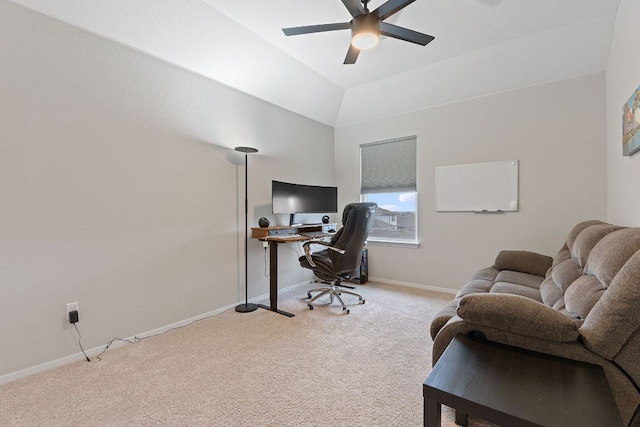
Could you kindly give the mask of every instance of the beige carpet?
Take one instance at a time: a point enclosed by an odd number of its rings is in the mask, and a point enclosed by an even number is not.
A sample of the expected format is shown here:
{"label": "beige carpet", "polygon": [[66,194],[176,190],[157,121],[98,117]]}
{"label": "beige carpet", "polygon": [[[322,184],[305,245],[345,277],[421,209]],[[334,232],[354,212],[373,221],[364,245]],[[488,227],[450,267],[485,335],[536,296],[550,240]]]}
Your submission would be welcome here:
{"label": "beige carpet", "polygon": [[[422,426],[422,383],[430,369],[431,339],[428,333],[430,320],[434,313],[450,299],[450,295],[390,285],[369,283],[356,289],[366,298],[366,304],[358,305],[355,298],[346,298],[352,312],[344,316],[338,306],[327,307],[321,304],[311,311],[303,299],[309,286],[286,291],[280,296],[279,308],[296,314],[292,319],[262,309],[242,315],[231,310],[155,337],[106,351],[99,361],[74,363],[0,386],[0,424],[14,426],[334,426]],[[443,410],[443,426],[454,426],[452,410]],[[470,426],[488,425],[472,418]]]}

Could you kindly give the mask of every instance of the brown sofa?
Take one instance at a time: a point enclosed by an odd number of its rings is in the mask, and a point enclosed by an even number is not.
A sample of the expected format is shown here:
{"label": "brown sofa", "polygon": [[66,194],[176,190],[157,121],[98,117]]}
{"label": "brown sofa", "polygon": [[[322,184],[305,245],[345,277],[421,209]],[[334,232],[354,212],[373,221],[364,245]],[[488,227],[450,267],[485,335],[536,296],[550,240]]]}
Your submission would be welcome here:
{"label": "brown sofa", "polygon": [[431,321],[431,334],[434,341],[432,363],[435,364],[453,337],[459,333],[479,332],[489,340],[603,366],[622,418],[626,425],[640,427],[640,228],[627,228],[593,220],[580,223],[571,230],[565,244],[553,258],[535,253],[522,251],[503,251],[499,253],[493,266],[478,271],[458,293],[453,301],[441,310]]}

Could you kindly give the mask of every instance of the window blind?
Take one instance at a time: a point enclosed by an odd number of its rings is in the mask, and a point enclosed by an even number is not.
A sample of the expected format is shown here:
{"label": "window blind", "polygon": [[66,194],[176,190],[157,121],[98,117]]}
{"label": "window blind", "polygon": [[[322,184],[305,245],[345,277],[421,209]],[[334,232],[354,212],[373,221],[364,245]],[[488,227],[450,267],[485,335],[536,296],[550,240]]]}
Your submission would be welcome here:
{"label": "window blind", "polygon": [[416,136],[365,144],[360,145],[361,161],[361,194],[380,193],[388,193],[417,191],[416,180]]}

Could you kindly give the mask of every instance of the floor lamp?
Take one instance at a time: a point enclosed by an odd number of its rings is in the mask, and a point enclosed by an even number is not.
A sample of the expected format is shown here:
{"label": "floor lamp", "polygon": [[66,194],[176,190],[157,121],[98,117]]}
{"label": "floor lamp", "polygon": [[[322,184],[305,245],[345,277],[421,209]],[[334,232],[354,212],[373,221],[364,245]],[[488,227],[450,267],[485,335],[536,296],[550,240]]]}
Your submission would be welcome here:
{"label": "floor lamp", "polygon": [[239,146],[234,149],[239,152],[245,153],[245,302],[235,307],[235,312],[245,313],[255,311],[258,307],[256,304],[248,303],[248,153],[256,153],[259,151],[255,148]]}

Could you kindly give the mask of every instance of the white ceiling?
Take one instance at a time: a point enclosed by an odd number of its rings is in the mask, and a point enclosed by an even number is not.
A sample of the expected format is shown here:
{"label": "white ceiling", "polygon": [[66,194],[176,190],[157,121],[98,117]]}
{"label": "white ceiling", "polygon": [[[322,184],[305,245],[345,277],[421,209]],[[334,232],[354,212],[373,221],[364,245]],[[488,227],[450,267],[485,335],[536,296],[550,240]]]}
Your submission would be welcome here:
{"label": "white ceiling", "polygon": [[[604,70],[619,0],[417,0],[386,21],[434,36],[436,40],[424,47],[383,36],[376,48],[361,52],[355,65],[342,65],[351,38],[348,30],[287,37],[280,30],[284,27],[349,21],[351,17],[340,0],[55,0],[12,0],[13,2],[203,75],[326,124],[338,126],[488,94],[572,77]],[[370,0],[371,11],[385,0]]]}

